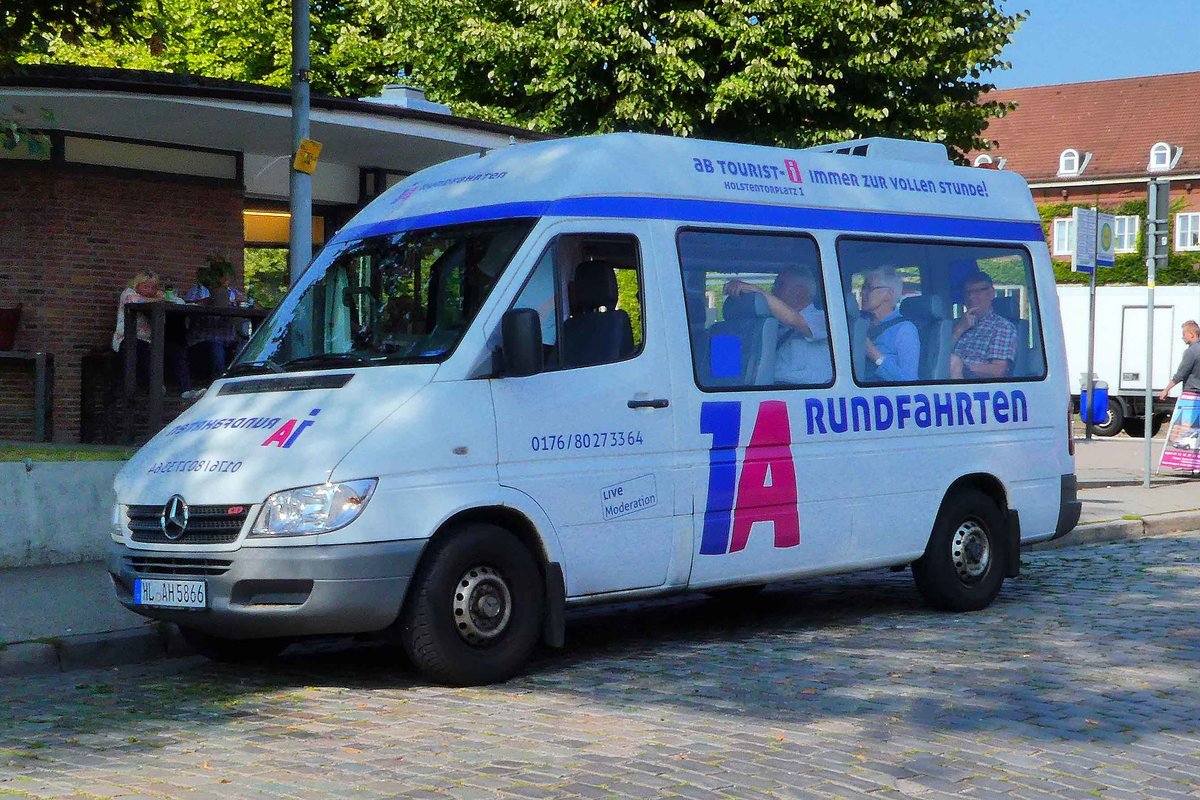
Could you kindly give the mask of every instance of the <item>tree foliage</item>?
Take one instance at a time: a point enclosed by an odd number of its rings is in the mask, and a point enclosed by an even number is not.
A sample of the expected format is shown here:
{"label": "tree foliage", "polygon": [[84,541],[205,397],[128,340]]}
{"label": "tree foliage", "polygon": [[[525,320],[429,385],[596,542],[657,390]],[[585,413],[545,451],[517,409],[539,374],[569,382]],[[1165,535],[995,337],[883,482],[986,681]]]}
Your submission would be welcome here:
{"label": "tree foliage", "polygon": [[53,38],[73,39],[87,33],[112,36],[129,19],[140,4],[141,0],[0,0],[0,67],[9,66],[17,54],[25,48]]}
{"label": "tree foliage", "polygon": [[[29,46],[20,59],[27,63],[62,63],[165,71],[264,84],[284,88],[291,84],[291,3],[287,0],[134,0],[138,6],[128,27],[129,36],[114,43],[97,30],[76,39],[53,37],[39,47]],[[312,82],[314,91],[337,96],[375,95],[383,84],[396,79],[399,57],[386,23],[373,17],[364,1],[314,0],[310,3]]]}
{"label": "tree foliage", "polygon": [[994,0],[721,0],[710,2],[650,2],[646,0],[503,0],[479,3],[462,0],[368,0],[388,25],[409,62],[412,77],[435,97],[462,112],[534,128],[572,134],[623,129],[772,144],[807,145],[867,135],[906,136],[944,142],[962,152],[983,145],[978,134],[989,118],[1004,112],[1000,103],[979,103],[987,71],[1006,67],[999,54],[1024,17],[1005,14]]}
{"label": "tree foliage", "polygon": [[[871,135],[908,136],[943,142],[961,152],[983,145],[978,132],[1006,107],[980,100],[989,71],[1006,67],[999,54],[1024,16],[1003,13],[997,0],[556,0],[313,0],[313,88],[336,95],[368,95],[401,75],[462,114],[563,134],[629,130],[797,146]],[[60,36],[28,50],[23,60],[167,70],[286,86],[290,78],[290,4],[284,0],[139,0],[130,38],[116,45],[92,34],[75,41]]]}

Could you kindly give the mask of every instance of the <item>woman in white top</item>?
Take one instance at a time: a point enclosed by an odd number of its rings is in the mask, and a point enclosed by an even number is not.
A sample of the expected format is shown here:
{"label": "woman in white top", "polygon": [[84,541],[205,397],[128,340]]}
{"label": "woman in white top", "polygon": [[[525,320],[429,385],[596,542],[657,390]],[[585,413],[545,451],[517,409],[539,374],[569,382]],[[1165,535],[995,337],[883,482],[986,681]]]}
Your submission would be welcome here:
{"label": "woman in white top", "polygon": [[[150,270],[138,273],[120,295],[112,344],[113,350],[123,354],[130,343],[125,341],[125,309],[129,303],[182,302],[179,298],[167,298],[160,287],[159,276]],[[164,359],[176,381],[183,397],[190,400],[196,394],[192,389],[186,350],[183,343],[167,337],[164,343]],[[138,313],[136,317],[137,377],[139,386],[149,386],[150,344],[151,333],[148,315]]]}

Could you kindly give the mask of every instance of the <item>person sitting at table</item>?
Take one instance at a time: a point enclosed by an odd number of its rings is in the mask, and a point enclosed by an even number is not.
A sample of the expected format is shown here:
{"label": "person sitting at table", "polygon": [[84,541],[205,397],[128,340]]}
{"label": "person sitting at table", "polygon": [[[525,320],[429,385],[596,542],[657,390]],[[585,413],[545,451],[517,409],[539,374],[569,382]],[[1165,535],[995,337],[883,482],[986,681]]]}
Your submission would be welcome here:
{"label": "person sitting at table", "polygon": [[[204,380],[213,381],[222,375],[241,343],[238,333],[238,322],[235,318],[219,316],[193,316],[189,321],[187,336],[190,357],[204,369]],[[197,270],[197,284],[186,293],[186,302],[215,307],[232,307],[246,301],[246,294],[230,286],[234,274],[233,267],[227,260],[213,258],[204,266]]]}
{"label": "person sitting at table", "polygon": [[[136,345],[136,370],[138,385],[144,388],[149,386],[149,379],[151,352],[151,333],[149,316],[145,314],[136,314],[136,342],[132,343],[125,341],[125,307],[131,303],[183,302],[177,298],[168,301],[160,285],[159,276],[153,271],[138,272],[119,296],[115,331],[112,338],[112,349],[124,356],[130,346]],[[176,381],[182,397],[189,400],[199,393],[192,390],[186,349],[182,341],[170,336],[164,336],[164,361]]]}

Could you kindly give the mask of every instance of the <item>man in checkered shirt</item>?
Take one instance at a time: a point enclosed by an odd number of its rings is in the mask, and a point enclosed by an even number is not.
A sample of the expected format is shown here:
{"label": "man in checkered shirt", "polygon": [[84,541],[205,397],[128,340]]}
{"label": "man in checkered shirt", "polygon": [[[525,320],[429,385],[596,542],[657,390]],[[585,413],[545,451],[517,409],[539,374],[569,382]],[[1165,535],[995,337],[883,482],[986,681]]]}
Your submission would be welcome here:
{"label": "man in checkered shirt", "polygon": [[1016,353],[1016,325],[993,311],[993,304],[996,296],[992,278],[982,271],[967,277],[963,284],[965,311],[955,324],[952,334],[954,346],[950,362],[950,378],[955,379],[990,379],[1003,378],[1009,376]]}

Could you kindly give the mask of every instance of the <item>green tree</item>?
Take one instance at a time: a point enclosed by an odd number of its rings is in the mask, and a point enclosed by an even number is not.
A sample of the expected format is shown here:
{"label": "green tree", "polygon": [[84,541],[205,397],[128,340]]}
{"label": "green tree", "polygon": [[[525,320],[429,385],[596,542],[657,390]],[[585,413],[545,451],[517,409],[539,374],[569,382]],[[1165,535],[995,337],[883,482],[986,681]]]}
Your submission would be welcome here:
{"label": "green tree", "polygon": [[38,47],[38,42],[58,38],[73,39],[86,33],[114,36],[123,24],[127,23],[142,0],[0,0],[0,68],[10,67],[17,54],[30,47]]}
{"label": "green tree", "polygon": [[[60,63],[166,71],[286,87],[290,85],[291,43],[291,3],[287,0],[129,0],[137,5],[128,29],[128,37],[113,43],[99,30],[76,37],[57,36],[29,43],[19,58],[24,63]],[[311,7],[312,84],[314,91],[337,96],[359,96],[376,94],[381,86],[397,77],[399,57],[385,22],[375,18],[363,1],[313,0]]]}
{"label": "green tree", "polygon": [[943,142],[962,152],[982,145],[979,133],[989,118],[1004,113],[1005,105],[979,99],[991,85],[983,81],[989,71],[1008,67],[999,54],[1024,16],[1004,14],[995,0],[728,0],[653,3],[642,0],[491,0],[365,0],[387,24],[416,82],[458,112],[569,135],[623,129],[772,144],[808,145],[867,135],[905,136]]}

